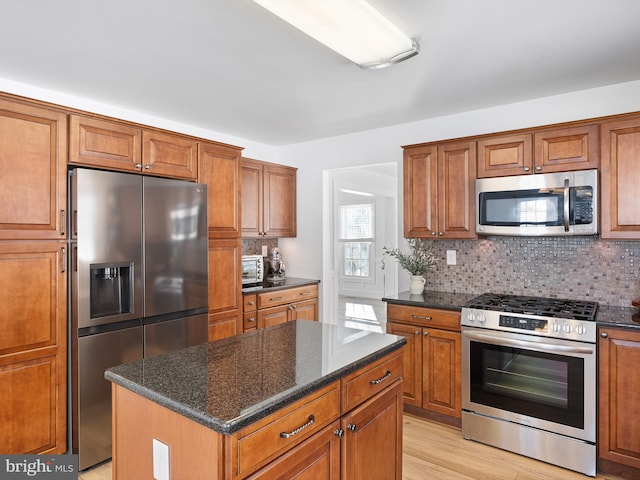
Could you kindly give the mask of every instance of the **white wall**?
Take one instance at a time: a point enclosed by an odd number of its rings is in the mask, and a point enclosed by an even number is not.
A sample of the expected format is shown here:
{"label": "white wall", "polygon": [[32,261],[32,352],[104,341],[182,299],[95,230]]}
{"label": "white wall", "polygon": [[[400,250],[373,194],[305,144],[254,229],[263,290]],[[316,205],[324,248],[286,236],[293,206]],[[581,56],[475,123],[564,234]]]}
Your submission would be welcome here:
{"label": "white wall", "polygon": [[[322,223],[323,215],[322,188],[323,170],[396,161],[400,166],[398,172],[402,172],[402,146],[406,145],[550,124],[629,112],[640,111],[640,81],[626,83],[576,92],[416,122],[282,147],[279,152],[279,162],[298,167],[298,236],[294,239],[280,239],[281,249],[287,252],[289,275],[299,277],[324,278],[326,265],[324,259],[326,244],[331,239],[323,238]],[[402,174],[398,174],[398,219],[402,223]],[[399,290],[407,290],[401,275]],[[402,236],[402,224],[398,234]]]}

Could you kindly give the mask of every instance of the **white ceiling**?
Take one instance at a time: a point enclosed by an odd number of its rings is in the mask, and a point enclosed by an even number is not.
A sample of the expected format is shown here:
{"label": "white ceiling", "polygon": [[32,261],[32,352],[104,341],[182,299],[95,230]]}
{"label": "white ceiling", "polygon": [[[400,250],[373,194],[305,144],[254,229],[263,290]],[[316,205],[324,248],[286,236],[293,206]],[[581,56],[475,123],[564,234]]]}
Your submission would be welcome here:
{"label": "white ceiling", "polygon": [[421,51],[417,57],[384,70],[364,71],[269,13],[250,0],[2,0],[0,39],[0,78],[38,87],[272,145],[284,145],[503,104],[640,79],[640,0],[369,0],[408,35],[420,39]]}

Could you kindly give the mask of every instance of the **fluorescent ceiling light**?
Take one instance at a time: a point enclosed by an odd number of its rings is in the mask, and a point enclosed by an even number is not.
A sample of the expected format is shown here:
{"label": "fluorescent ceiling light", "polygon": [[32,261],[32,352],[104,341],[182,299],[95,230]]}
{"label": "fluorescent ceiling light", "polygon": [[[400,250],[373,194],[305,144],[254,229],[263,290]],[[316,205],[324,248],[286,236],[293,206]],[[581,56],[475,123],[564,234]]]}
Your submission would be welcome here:
{"label": "fluorescent ceiling light", "polygon": [[302,31],[363,68],[369,69],[386,67],[415,56],[419,51],[419,45],[417,41],[408,37],[384,17],[365,0],[254,0],[255,2]]}

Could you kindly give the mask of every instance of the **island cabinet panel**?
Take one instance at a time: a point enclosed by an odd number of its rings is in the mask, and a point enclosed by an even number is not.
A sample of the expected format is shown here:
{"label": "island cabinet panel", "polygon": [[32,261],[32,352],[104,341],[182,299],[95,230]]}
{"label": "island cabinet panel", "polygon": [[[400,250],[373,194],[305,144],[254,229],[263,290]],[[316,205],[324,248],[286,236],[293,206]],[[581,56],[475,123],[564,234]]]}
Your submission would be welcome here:
{"label": "island cabinet panel", "polygon": [[69,164],[82,165],[120,171],[140,172],[142,168],[142,132],[140,128],[117,122],[104,119],[72,114],[70,118],[69,147]]}
{"label": "island cabinet panel", "polygon": [[402,381],[397,381],[384,391],[370,399],[360,406],[343,416],[341,427],[344,433],[344,438],[342,446],[342,480],[366,480],[375,479],[402,480],[402,417],[403,413],[402,392]]}
{"label": "island cabinet panel", "polygon": [[603,123],[601,127],[602,149],[601,184],[601,238],[608,239],[640,239],[640,214],[638,190],[640,183],[640,116],[630,119]]}
{"label": "island cabinet panel", "polygon": [[64,112],[26,103],[0,98],[0,168],[2,183],[0,190],[0,239],[64,239],[66,235],[66,199],[67,117]]}
{"label": "island cabinet panel", "polygon": [[233,435],[229,439],[229,453],[231,461],[232,479],[244,478],[261,468],[335,421],[340,417],[340,382],[335,382],[294,403],[263,419]]}
{"label": "island cabinet panel", "polygon": [[403,350],[404,389],[403,398],[407,411],[424,417],[433,419],[460,427],[461,415],[461,351],[460,312],[455,311],[391,304],[387,305],[387,332],[407,338],[407,344]]}
{"label": "island cabinet panel", "polygon": [[114,480],[151,479],[155,478],[153,468],[153,440],[156,439],[169,447],[169,479],[222,479],[224,470],[223,455],[223,439],[222,435],[124,388],[114,384],[112,391],[113,419],[113,451],[112,474]]}
{"label": "island cabinet panel", "polygon": [[[640,404],[640,346],[640,331],[627,329],[601,328],[598,343],[599,369],[599,402],[598,453],[600,460],[611,462],[634,468],[637,479],[640,472],[640,417],[637,411]],[[607,463],[605,470],[616,474],[616,469]]]}

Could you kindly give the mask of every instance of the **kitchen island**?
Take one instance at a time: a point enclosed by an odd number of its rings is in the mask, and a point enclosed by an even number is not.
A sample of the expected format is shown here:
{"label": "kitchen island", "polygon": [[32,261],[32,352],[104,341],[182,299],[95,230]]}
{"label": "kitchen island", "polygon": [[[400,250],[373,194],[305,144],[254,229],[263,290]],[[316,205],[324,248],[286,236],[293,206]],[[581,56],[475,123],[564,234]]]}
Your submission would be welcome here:
{"label": "kitchen island", "polygon": [[296,471],[312,471],[320,478],[374,478],[381,473],[384,478],[401,478],[402,441],[402,348],[406,342],[402,337],[344,328],[339,326],[300,320],[189,348],[139,362],[108,369],[104,376],[113,383],[113,478],[222,479],[292,477]]}

